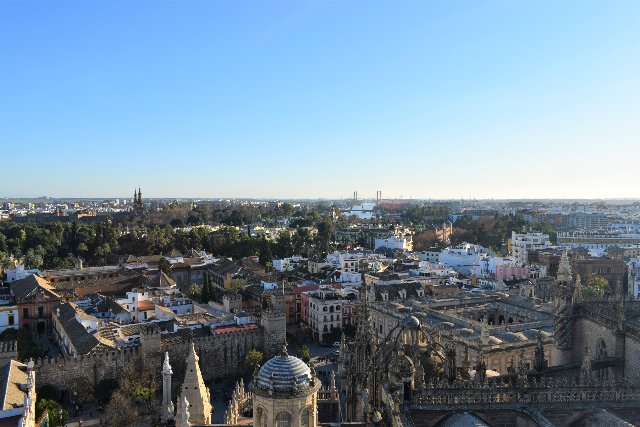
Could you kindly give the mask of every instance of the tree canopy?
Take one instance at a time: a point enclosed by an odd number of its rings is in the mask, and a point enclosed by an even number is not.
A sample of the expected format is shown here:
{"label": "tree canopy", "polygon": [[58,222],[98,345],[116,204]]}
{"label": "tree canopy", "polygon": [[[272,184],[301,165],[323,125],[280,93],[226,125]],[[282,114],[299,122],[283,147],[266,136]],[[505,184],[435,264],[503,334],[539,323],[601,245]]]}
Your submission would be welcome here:
{"label": "tree canopy", "polygon": [[582,292],[584,299],[589,300],[600,300],[610,295],[611,293],[611,289],[608,281],[603,277],[599,275],[590,275],[582,286]]}

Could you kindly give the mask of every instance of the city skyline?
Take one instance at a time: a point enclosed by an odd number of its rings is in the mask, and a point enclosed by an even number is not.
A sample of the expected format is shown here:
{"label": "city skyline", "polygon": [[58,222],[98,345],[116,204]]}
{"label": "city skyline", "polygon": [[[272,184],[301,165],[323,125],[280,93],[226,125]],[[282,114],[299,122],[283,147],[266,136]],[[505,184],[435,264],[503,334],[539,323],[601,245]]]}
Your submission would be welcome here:
{"label": "city skyline", "polygon": [[624,2],[315,2],[127,2],[93,3],[24,1],[0,3],[0,144],[3,154],[0,159],[0,197],[128,197],[128,188],[141,186],[147,198],[211,198],[348,199],[355,189],[362,196],[381,190],[384,197],[411,199],[590,199],[639,198],[637,158],[640,153],[640,26],[640,3]]}

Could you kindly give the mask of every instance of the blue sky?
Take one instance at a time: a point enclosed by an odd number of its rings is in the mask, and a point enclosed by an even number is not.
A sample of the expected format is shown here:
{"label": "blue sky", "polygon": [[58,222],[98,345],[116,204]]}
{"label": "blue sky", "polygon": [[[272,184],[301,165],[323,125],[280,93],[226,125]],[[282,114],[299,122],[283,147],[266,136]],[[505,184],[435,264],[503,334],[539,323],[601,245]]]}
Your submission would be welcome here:
{"label": "blue sky", "polygon": [[0,1],[0,196],[126,197],[139,185],[148,197],[350,197],[355,189],[361,197],[374,197],[377,189],[386,197],[423,198],[557,198],[640,197],[640,1],[586,1],[332,1],[55,1]]}

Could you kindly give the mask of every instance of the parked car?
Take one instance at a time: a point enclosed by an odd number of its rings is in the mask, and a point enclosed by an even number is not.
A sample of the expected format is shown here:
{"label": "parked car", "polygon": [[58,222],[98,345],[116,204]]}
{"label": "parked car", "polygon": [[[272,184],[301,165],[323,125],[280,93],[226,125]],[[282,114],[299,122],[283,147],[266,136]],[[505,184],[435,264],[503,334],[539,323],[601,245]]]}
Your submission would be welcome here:
{"label": "parked car", "polygon": [[339,341],[337,341],[333,343],[333,347],[339,347],[341,346],[341,342]]}

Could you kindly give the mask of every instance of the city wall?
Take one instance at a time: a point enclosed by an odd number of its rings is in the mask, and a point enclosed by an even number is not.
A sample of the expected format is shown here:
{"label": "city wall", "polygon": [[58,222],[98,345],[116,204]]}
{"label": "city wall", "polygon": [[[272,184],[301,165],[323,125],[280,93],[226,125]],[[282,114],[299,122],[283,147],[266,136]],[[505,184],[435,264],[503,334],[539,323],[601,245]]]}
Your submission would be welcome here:
{"label": "city wall", "polygon": [[[116,350],[98,351],[89,355],[77,357],[62,357],[39,359],[35,361],[38,387],[49,385],[58,388],[62,394],[62,398],[71,401],[75,392],[85,400],[92,396],[95,384],[104,379],[112,378],[119,379],[130,369],[156,372],[157,378],[161,378],[162,360],[165,350],[169,355],[174,374],[174,381],[181,383],[184,376],[185,360],[190,349],[191,339],[174,337],[165,340],[159,331],[151,330],[142,333],[140,346]],[[262,329],[254,329],[192,339],[199,358],[200,366],[205,381],[211,381],[244,373],[246,369],[244,362],[246,353],[253,348],[263,351],[264,346]]]}

